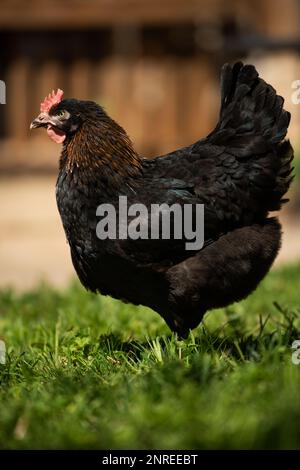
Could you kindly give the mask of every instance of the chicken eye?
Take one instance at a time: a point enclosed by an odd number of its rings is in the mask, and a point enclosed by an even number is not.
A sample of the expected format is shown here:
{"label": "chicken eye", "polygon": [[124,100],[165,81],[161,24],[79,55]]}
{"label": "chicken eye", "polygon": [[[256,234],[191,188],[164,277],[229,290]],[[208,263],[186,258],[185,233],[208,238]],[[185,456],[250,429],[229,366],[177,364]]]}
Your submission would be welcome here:
{"label": "chicken eye", "polygon": [[65,120],[69,118],[70,117],[70,113],[69,112],[65,110],[62,110],[58,112],[57,115],[59,117]]}

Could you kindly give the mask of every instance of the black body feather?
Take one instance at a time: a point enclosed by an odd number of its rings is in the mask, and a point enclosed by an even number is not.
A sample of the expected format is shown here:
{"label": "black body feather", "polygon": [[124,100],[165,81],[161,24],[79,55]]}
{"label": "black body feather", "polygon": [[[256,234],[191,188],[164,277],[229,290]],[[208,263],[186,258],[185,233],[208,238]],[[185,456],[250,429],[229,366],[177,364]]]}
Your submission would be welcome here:
{"label": "black body feather", "polygon": [[[187,147],[152,160],[141,159],[135,152],[126,134],[101,108],[90,102],[64,100],[52,112],[64,109],[81,116],[83,124],[80,130],[65,140],[57,184],[57,202],[70,248],[74,266],[82,283],[87,289],[134,303],[151,307],[165,319],[171,329],[184,336],[201,321],[202,316],[208,309],[225,306],[249,295],[269,270],[280,248],[281,228],[276,218],[268,218],[269,213],[280,208],[291,181],[291,162],[294,151],[285,139],[290,117],[283,109],[283,99],[276,95],[275,90],[261,79],[253,66],[237,63],[233,67],[227,64],[223,67],[221,79],[221,108],[219,121],[214,131],[207,137]],[[203,249],[197,252],[185,250],[185,240],[99,240],[96,235],[96,207],[102,203],[112,203],[117,207],[119,195],[126,195],[129,203],[143,203],[148,207],[154,203],[201,203],[205,205],[205,243]]]}

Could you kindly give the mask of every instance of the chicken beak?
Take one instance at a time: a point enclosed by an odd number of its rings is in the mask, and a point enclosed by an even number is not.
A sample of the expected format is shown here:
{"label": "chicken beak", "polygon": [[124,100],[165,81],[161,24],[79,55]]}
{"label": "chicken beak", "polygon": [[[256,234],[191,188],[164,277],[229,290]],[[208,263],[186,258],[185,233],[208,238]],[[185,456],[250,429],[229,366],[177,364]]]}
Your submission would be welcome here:
{"label": "chicken beak", "polygon": [[35,128],[39,127],[39,124],[37,120],[33,120],[30,125],[30,130],[34,129]]}
{"label": "chicken beak", "polygon": [[49,115],[46,113],[42,113],[34,119],[31,123],[30,126],[30,130],[40,127],[46,127],[49,122]]}

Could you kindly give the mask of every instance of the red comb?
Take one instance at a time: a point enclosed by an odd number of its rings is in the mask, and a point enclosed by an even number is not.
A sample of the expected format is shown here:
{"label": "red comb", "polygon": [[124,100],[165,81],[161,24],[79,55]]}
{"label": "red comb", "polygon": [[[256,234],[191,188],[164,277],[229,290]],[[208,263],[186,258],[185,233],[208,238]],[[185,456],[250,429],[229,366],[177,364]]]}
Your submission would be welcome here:
{"label": "red comb", "polygon": [[52,106],[61,102],[64,92],[60,89],[58,89],[56,93],[55,93],[53,89],[51,94],[50,92],[49,95],[45,97],[44,101],[41,103],[40,107],[40,111],[43,112],[49,112]]}

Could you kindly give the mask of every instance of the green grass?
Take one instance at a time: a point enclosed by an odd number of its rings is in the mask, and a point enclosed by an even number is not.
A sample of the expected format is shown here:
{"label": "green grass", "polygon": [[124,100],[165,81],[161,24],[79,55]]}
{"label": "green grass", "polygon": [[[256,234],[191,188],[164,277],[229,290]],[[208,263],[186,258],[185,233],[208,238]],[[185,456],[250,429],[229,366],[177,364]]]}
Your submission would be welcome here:
{"label": "green grass", "polygon": [[145,308],[126,305],[111,299],[87,293],[75,282],[65,292],[59,292],[44,285],[31,292],[20,295],[12,291],[1,291],[0,296],[0,334],[9,351],[6,365],[0,365],[0,448],[16,449],[137,448],[231,449],[236,448],[300,448],[300,367],[291,363],[292,341],[300,338],[300,264],[271,273],[252,296],[245,301],[223,310],[214,311],[207,314],[202,325],[185,341],[179,341],[171,334],[157,314]]}
{"label": "green grass", "polygon": [[294,168],[293,175],[294,173],[295,179],[296,184],[299,184],[300,180],[300,155],[299,153],[295,155],[292,165]]}

